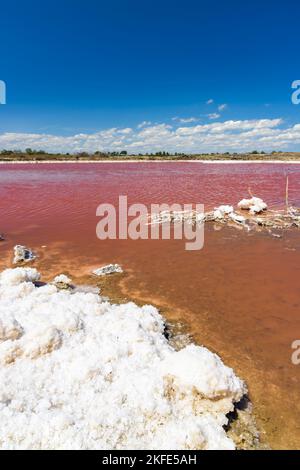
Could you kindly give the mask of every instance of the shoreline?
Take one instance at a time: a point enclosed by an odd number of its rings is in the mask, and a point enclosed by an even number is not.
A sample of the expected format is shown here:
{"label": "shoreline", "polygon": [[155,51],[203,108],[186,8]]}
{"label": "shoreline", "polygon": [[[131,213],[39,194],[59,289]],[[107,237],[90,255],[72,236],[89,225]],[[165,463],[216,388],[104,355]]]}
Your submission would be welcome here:
{"label": "shoreline", "polygon": [[140,159],[132,160],[67,160],[52,160],[38,161],[34,160],[24,161],[19,160],[15,161],[0,161],[0,164],[63,164],[69,163],[74,164],[103,163],[107,164],[112,163],[186,163],[219,164],[250,164],[248,163],[256,164],[300,164],[300,160],[144,160]]}

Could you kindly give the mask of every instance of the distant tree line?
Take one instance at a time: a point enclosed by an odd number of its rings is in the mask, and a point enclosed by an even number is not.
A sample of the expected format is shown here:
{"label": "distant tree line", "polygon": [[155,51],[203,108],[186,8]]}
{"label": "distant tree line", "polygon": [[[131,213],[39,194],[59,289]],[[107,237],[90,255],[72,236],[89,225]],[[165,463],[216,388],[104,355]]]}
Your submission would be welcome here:
{"label": "distant tree line", "polygon": [[28,148],[24,151],[18,150],[10,150],[4,149],[0,151],[0,155],[3,160],[11,161],[12,160],[35,160],[39,161],[48,160],[99,160],[112,159],[116,157],[124,159],[131,158],[147,160],[156,159],[179,159],[183,160],[192,159],[221,159],[225,157],[232,159],[245,159],[253,157],[252,159],[258,159],[262,154],[266,157],[269,155],[281,154],[284,152],[278,151],[273,151],[269,153],[262,151],[254,150],[250,152],[232,152],[190,153],[174,152],[174,153],[162,150],[161,151],[140,153],[129,153],[125,150],[117,151],[105,151],[99,150],[91,153],[84,151],[73,153],[52,153],[40,150]]}

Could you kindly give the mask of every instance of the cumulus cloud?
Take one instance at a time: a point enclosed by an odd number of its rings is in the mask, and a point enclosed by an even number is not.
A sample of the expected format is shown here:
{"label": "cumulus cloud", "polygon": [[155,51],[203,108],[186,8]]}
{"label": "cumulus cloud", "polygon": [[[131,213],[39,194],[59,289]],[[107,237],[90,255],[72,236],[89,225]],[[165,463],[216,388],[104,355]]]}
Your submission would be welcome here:
{"label": "cumulus cloud", "polygon": [[206,101],[206,104],[210,105],[208,104],[213,104],[214,102],[214,100],[213,99],[209,99]]}
{"label": "cumulus cloud", "polygon": [[89,134],[83,133],[67,136],[62,136],[50,134],[24,133],[6,133],[0,134],[0,149],[18,149],[23,150],[27,148],[39,149],[51,152],[74,152],[115,151],[126,150],[130,153],[147,152],[154,152],[160,150],[175,152],[205,152],[246,151],[256,149],[268,151],[268,150],[295,149],[300,143],[300,123],[286,128],[281,118],[275,119],[232,120],[211,122],[205,124],[173,126],[164,123],[160,124],[139,126],[135,128],[112,128]]}

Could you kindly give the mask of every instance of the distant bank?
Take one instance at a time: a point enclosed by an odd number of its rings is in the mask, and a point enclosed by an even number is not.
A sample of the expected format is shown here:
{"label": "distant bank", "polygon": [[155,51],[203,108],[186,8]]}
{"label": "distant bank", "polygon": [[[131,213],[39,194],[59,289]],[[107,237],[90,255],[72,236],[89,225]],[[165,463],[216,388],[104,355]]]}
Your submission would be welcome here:
{"label": "distant bank", "polygon": [[148,161],[159,161],[164,162],[171,161],[190,162],[194,161],[205,162],[218,162],[223,163],[230,162],[234,163],[241,162],[300,162],[300,152],[283,152],[261,153],[257,152],[247,153],[237,153],[193,154],[177,154],[173,155],[163,152],[161,154],[129,155],[114,154],[97,152],[93,154],[83,152],[75,154],[53,154],[36,151],[24,152],[2,151],[0,154],[0,163],[29,163],[74,162],[125,162]]}

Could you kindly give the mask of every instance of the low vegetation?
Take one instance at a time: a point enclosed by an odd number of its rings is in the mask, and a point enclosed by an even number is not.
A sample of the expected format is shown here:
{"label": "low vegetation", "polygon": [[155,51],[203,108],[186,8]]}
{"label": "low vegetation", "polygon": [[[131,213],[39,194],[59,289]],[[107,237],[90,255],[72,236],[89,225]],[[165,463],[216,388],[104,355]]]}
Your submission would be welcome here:
{"label": "low vegetation", "polygon": [[27,151],[4,150],[0,151],[0,161],[14,162],[15,161],[102,161],[117,160],[121,161],[132,160],[142,161],[155,160],[215,160],[226,160],[230,161],[239,160],[275,160],[282,161],[289,160],[300,161],[300,152],[288,152],[274,151],[271,153],[260,152],[256,150],[248,153],[203,153],[205,154],[174,153],[174,154],[164,151],[154,153],[138,154],[128,154],[126,150],[119,152],[107,152],[97,151],[93,153],[82,152],[74,153],[50,153],[40,150],[25,149]]}

